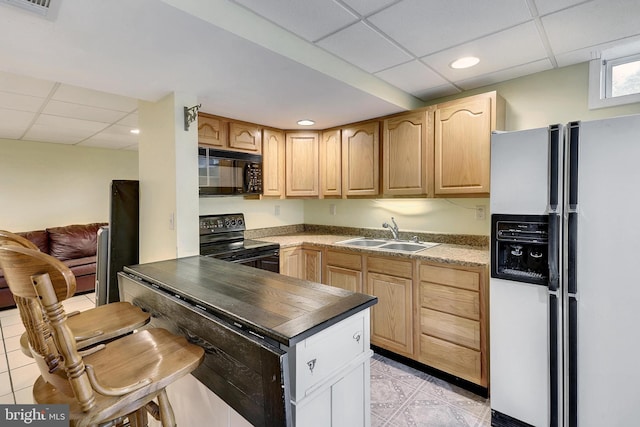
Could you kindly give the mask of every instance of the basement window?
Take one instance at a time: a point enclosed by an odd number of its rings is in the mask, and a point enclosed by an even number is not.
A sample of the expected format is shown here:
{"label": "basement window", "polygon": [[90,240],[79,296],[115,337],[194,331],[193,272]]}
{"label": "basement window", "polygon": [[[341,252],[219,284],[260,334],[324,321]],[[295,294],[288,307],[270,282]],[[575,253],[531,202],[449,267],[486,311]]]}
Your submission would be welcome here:
{"label": "basement window", "polygon": [[589,73],[589,108],[594,109],[640,102],[640,54],[608,59],[596,59],[591,61]]}

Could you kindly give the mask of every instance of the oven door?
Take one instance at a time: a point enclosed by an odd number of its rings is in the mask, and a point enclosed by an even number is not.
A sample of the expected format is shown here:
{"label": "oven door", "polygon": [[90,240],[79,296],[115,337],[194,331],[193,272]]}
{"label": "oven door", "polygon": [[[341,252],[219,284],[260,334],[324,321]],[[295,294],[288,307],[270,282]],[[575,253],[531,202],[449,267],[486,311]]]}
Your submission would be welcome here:
{"label": "oven door", "polygon": [[210,256],[223,260],[235,263],[241,264],[260,269],[277,273],[281,272],[280,271],[279,249],[276,249],[248,255],[239,253],[222,255],[221,256],[209,255]]}

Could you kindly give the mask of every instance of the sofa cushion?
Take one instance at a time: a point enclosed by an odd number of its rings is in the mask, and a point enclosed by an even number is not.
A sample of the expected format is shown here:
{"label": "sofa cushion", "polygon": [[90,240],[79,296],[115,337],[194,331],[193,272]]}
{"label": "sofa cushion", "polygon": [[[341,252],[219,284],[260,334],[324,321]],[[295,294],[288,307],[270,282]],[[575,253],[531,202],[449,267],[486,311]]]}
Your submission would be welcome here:
{"label": "sofa cushion", "polygon": [[34,231],[23,232],[15,233],[23,237],[24,237],[32,242],[38,247],[41,252],[45,253],[49,253],[49,241],[48,236],[46,230],[36,230]]}
{"label": "sofa cushion", "polygon": [[77,259],[73,259],[62,261],[71,271],[76,277],[92,274],[96,274],[96,256],[91,256]]}
{"label": "sofa cushion", "polygon": [[61,260],[65,260],[95,256],[97,247],[97,233],[100,227],[105,224],[97,223],[81,225],[71,225],[60,227],[48,228],[49,238],[49,254]]}

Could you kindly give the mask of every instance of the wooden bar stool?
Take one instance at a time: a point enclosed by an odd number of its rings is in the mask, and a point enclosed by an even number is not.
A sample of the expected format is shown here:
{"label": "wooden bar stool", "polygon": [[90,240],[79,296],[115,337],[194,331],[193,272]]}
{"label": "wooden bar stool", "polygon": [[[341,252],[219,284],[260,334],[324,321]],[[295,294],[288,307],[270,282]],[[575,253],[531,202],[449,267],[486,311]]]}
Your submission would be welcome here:
{"label": "wooden bar stool", "polygon": [[[150,322],[150,315],[144,312],[139,308],[127,302],[116,302],[80,312],[76,311],[67,314],[68,324],[74,335],[79,349],[83,349],[130,333]],[[39,250],[35,244],[22,236],[0,229],[0,246],[5,245],[19,246],[35,250]],[[20,337],[21,349],[24,354],[31,357],[28,332],[26,332]],[[24,310],[22,306],[26,303],[19,296],[13,295],[20,313]],[[75,293],[75,278],[73,279],[73,293]]]}
{"label": "wooden bar stool", "polygon": [[[0,264],[13,294],[27,301],[23,322],[29,334],[33,354],[41,373],[33,388],[34,402],[40,404],[68,404],[70,409],[70,422],[72,426],[96,426],[112,421],[118,423],[127,418],[132,426],[137,427],[147,425],[147,412],[158,416],[163,427],[174,427],[175,419],[165,389],[167,385],[196,369],[203,360],[204,351],[201,347],[188,343],[186,339],[159,328],[146,329],[95,347],[89,354],[81,355],[77,350],[76,340],[70,328],[61,302],[73,294],[75,277],[65,265],[55,258],[35,250],[13,245],[0,246]],[[59,359],[57,364],[48,363],[52,359]],[[41,316],[46,313],[46,323]]]}

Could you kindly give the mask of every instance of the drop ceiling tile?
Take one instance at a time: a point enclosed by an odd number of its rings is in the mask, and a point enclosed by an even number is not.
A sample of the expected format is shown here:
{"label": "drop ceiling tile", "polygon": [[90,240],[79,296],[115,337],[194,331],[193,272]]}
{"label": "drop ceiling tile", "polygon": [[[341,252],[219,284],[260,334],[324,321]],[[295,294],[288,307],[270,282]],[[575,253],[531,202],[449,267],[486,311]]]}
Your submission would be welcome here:
{"label": "drop ceiling tile", "polygon": [[77,145],[84,146],[97,147],[119,149],[123,149],[138,144],[138,136],[130,133],[128,127],[114,125],[80,143]]}
{"label": "drop ceiling tile", "polygon": [[368,18],[373,24],[417,56],[423,56],[504,29],[531,19],[531,15],[525,1],[501,0],[478,0],[474,1],[462,0],[404,0]]}
{"label": "drop ceiling tile", "polygon": [[540,16],[555,12],[574,5],[584,2],[586,0],[534,0],[537,9]]}
{"label": "drop ceiling tile", "polygon": [[138,116],[137,111],[129,114],[117,122],[117,124],[131,128],[137,128],[138,126]]}
{"label": "drop ceiling tile", "polygon": [[73,129],[57,128],[53,128],[48,126],[37,125],[33,125],[28,131],[22,139],[31,141],[46,142],[69,144],[75,144],[87,138],[89,135],[79,132]]}
{"label": "drop ceiling tile", "polygon": [[553,51],[556,55],[591,46],[595,46],[640,34],[639,18],[640,14],[640,1],[634,0],[594,0],[541,18],[542,23]]}
{"label": "drop ceiling tile", "polygon": [[447,84],[448,82],[428,67],[418,61],[411,61],[377,73],[376,76],[401,89],[414,95],[421,93],[429,89],[439,87]]}
{"label": "drop ceiling tile", "polygon": [[0,91],[0,108],[2,108],[32,112],[38,112],[41,108],[46,99],[46,98],[32,96]]}
{"label": "drop ceiling tile", "polygon": [[553,67],[549,59],[544,59],[534,62],[487,74],[473,77],[465,80],[457,81],[455,84],[465,90],[474,89],[480,87],[498,83],[524,76],[552,69]]}
{"label": "drop ceiling tile", "polygon": [[44,114],[40,114],[33,125],[44,126],[54,129],[67,129],[72,132],[76,132],[79,134],[83,134],[87,137],[105,129],[109,125],[104,123],[56,116]]}
{"label": "drop ceiling tile", "polygon": [[234,0],[238,3],[269,20],[309,41],[315,41],[327,35],[356,21],[357,17],[332,0],[301,1],[297,0],[273,0],[269,1],[259,0]]}
{"label": "drop ceiling tile", "polygon": [[49,94],[54,86],[54,82],[47,81],[33,78],[0,71],[0,91],[26,95],[37,97],[46,98]]}
{"label": "drop ceiling tile", "polygon": [[[533,22],[528,22],[498,33],[422,58],[423,61],[450,81],[455,82],[517,66],[521,64],[537,61],[546,57],[546,51],[541,41],[536,27]],[[455,60],[465,56],[475,56],[480,58],[480,63],[473,67],[465,69],[453,69],[448,65]]]}
{"label": "drop ceiling tile", "polygon": [[342,1],[361,15],[366,16],[387,6],[398,1],[396,0],[342,0]]}
{"label": "drop ceiling tile", "polygon": [[60,101],[51,100],[42,111],[43,113],[52,115],[106,123],[113,123],[121,119],[127,115],[126,112],[78,104]]}
{"label": "drop ceiling tile", "polygon": [[317,43],[320,46],[347,61],[369,72],[374,72],[397,65],[398,64],[410,60],[411,56],[407,54],[389,42],[368,26],[361,22],[359,22],[351,26],[338,32],[333,34]]}
{"label": "drop ceiling tile", "polygon": [[0,138],[14,139],[18,139],[23,135],[34,118],[34,113],[0,108]]}
{"label": "drop ceiling tile", "polygon": [[68,85],[62,84],[55,92],[52,98],[54,100],[108,109],[125,112],[130,112],[137,109],[138,102],[137,99],[107,93]]}

